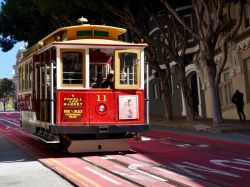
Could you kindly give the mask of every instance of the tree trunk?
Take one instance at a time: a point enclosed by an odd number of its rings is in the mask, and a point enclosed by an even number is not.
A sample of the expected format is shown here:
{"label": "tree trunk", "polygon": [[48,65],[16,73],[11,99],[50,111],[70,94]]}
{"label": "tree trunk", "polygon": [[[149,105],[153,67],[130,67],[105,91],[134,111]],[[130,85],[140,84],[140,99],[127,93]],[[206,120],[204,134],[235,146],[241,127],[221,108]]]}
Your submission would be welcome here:
{"label": "tree trunk", "polygon": [[187,80],[185,74],[185,66],[181,66],[179,69],[180,79],[181,86],[184,99],[184,103],[186,110],[186,120],[189,121],[193,121],[194,119],[194,114],[193,103],[192,94],[190,88],[189,88]]}
{"label": "tree trunk", "polygon": [[[208,79],[210,87],[210,91],[211,97],[212,108],[213,114],[212,113],[213,123],[215,124],[219,124],[223,123],[222,113],[221,108],[218,85],[215,84],[216,70],[216,68],[213,68],[210,66],[209,65],[207,69],[208,73]],[[206,64],[211,64],[214,62],[209,62]]]}
{"label": "tree trunk", "polygon": [[3,103],[4,111],[6,111],[6,101],[4,99]]}
{"label": "tree trunk", "polygon": [[163,83],[162,90],[163,88],[162,92],[163,92],[165,102],[164,103],[164,107],[165,111],[164,116],[164,120],[169,121],[173,120],[173,116],[172,105],[171,95],[169,89],[170,88],[169,81],[165,79],[163,80],[162,78]]}

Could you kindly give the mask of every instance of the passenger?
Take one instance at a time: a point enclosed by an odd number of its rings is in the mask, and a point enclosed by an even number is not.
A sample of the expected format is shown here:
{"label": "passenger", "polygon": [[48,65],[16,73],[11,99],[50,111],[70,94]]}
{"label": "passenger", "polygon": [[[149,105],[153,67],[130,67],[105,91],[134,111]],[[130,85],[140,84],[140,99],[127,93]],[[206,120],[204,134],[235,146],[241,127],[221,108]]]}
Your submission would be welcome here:
{"label": "passenger", "polygon": [[101,88],[102,86],[103,78],[102,74],[97,74],[97,78],[96,82],[93,86],[92,88]]}
{"label": "passenger", "polygon": [[102,83],[101,87],[104,88],[109,88],[113,89],[114,87],[113,78],[113,74],[109,74],[107,77],[107,79]]}

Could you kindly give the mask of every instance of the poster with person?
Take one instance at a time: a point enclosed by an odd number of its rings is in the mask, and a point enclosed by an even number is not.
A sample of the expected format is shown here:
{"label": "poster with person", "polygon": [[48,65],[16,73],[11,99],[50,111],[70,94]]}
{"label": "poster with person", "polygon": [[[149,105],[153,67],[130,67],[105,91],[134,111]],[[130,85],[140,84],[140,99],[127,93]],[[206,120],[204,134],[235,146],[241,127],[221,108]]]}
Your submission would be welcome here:
{"label": "poster with person", "polygon": [[119,119],[138,119],[138,96],[136,95],[129,95],[124,96],[119,96]]}

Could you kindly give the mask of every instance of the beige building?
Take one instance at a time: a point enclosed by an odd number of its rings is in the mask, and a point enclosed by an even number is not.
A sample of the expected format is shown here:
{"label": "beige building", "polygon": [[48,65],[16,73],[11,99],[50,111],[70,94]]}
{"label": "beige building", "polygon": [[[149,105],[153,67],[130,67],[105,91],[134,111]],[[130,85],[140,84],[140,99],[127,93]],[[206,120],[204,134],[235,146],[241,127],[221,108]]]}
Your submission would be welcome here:
{"label": "beige building", "polygon": [[[228,54],[227,61],[221,75],[221,78],[219,86],[222,114],[224,119],[239,119],[235,106],[231,101],[232,96],[236,89],[244,94],[244,104],[245,102],[244,110],[247,120],[250,120],[250,0],[248,0],[244,9],[244,15],[241,26],[235,39],[228,47]],[[199,44],[192,39],[188,40],[189,46],[186,52],[187,63],[186,64],[186,76],[193,93],[195,115],[198,117],[212,118],[212,106],[210,89],[206,73],[204,64],[199,57],[201,54]],[[151,74],[150,81],[150,87],[152,88],[150,92],[150,107],[151,115],[163,115],[162,99],[160,93],[161,83],[157,77]],[[172,74],[172,99],[174,116],[186,116],[186,110],[183,103],[184,103],[182,91],[178,86],[178,83],[176,79],[175,71],[173,69]],[[197,23],[191,5],[180,7],[177,11],[182,15],[185,20],[188,18],[192,27],[195,27]],[[218,51],[215,58],[216,63],[218,63],[223,59],[218,46]],[[238,10],[236,6],[231,12],[231,16],[238,17]],[[151,35],[153,36],[154,32],[153,31],[158,29],[152,28]]]}
{"label": "beige building", "polygon": [[[236,109],[235,105],[231,101],[232,96],[237,89],[244,94],[244,104],[245,102],[244,110],[247,120],[250,120],[250,0],[248,0],[245,6],[244,10],[244,14],[242,23],[237,35],[234,41],[229,44],[228,52],[227,61],[221,75],[221,78],[219,87],[221,104],[222,110],[222,114],[224,119],[239,119]],[[206,104],[207,117],[210,118],[212,117],[211,100],[209,89],[206,85],[207,81],[206,78],[203,78],[203,85],[205,97]],[[222,59],[221,55],[220,53],[216,55],[215,60],[219,64]],[[231,14],[237,17],[238,11],[237,6]]]}

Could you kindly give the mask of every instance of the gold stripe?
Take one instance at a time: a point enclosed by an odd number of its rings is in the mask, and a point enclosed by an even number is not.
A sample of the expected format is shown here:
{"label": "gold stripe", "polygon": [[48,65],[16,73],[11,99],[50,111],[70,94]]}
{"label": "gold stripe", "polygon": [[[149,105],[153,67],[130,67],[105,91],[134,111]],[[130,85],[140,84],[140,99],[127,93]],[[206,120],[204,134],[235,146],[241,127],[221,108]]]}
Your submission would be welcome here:
{"label": "gold stripe", "polygon": [[64,165],[55,159],[51,158],[47,159],[47,160],[59,166],[69,172],[68,174],[72,174],[86,182],[87,182],[93,186],[99,187],[103,187],[101,186],[97,183],[83,175],[68,167]]}

